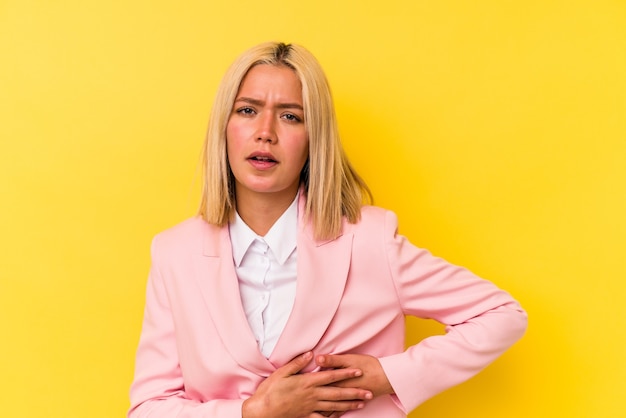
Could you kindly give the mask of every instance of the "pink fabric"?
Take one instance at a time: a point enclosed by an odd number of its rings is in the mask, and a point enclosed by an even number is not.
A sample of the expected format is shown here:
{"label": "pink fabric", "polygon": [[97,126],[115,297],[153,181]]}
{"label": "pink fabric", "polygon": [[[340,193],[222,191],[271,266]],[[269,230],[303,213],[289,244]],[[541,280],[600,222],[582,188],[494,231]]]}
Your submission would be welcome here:
{"label": "pink fabric", "polygon": [[[346,418],[400,418],[432,396],[475,375],[521,337],[526,327],[526,314],[509,294],[466,270],[448,263],[413,245],[396,233],[397,221],[393,213],[379,208],[364,207],[359,224],[345,224],[343,234],[335,240],[320,242],[313,239],[311,225],[301,220],[298,235],[298,283],[294,307],[282,335],[268,360],[262,355],[251,332],[242,308],[232,258],[228,229],[211,226],[199,218],[192,218],[156,236],[152,246],[152,266],[148,282],[144,323],[137,353],[135,377],[131,389],[130,418],[150,417],[155,418],[231,418],[240,417],[243,400],[252,395],[259,384],[276,369],[303,352],[311,350],[315,353],[362,353],[378,357],[397,395],[379,397],[360,410],[344,414]],[[447,334],[428,338],[404,351],[405,314],[434,319],[447,325]]]}

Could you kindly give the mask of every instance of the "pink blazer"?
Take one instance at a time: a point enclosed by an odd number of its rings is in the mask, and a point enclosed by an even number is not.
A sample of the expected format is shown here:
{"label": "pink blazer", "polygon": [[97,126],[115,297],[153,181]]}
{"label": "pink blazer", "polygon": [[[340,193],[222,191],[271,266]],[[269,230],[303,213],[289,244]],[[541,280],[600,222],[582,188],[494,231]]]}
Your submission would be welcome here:
{"label": "pink blazer", "polygon": [[[261,382],[275,370],[303,352],[311,350],[315,353],[362,353],[378,357],[396,395],[377,397],[361,410],[345,413],[345,418],[400,418],[432,396],[475,375],[521,337],[526,327],[526,314],[510,295],[496,286],[413,245],[397,233],[397,219],[393,213],[376,207],[364,207],[359,224],[345,223],[342,236],[328,241],[314,240],[311,225],[300,219],[298,235],[298,276],[295,302],[287,324],[271,356],[267,359],[260,353],[242,307],[233,262],[228,228],[212,226],[199,218],[192,218],[156,236],[152,245],[152,265],[148,281],[144,322],[137,353],[135,376],[131,388],[131,407],[127,417],[180,418],[240,417],[243,400],[251,396]],[[432,336],[404,350],[405,314],[434,319],[447,325],[445,335]]]}

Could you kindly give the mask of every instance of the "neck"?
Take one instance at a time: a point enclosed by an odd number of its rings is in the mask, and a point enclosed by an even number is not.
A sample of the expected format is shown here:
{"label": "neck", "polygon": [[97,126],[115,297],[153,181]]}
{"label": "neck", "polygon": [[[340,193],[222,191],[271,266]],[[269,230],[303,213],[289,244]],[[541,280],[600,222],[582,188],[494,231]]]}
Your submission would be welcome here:
{"label": "neck", "polygon": [[258,235],[263,236],[269,231],[274,224],[291,204],[297,193],[297,188],[293,193],[276,195],[269,193],[240,193],[236,192],[237,206],[237,211],[242,220]]}

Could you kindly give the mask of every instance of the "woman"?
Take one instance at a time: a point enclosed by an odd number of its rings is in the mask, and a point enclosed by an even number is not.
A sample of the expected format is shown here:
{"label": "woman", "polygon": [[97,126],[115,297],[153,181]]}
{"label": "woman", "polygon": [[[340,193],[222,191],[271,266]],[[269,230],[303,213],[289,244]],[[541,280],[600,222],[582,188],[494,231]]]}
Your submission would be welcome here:
{"label": "woman", "polygon": [[[152,266],[148,283],[145,315],[132,387],[130,417],[339,417],[402,417],[430,397],[475,375],[521,337],[526,327],[526,314],[509,294],[460,267],[454,266],[416,247],[396,233],[397,223],[394,213],[363,204],[370,191],[349,164],[340,144],[331,94],[321,67],[309,52],[298,46],[266,42],[247,51],[228,69],[216,96],[203,153],[205,171],[200,214],[156,236],[152,245]],[[432,318],[447,325],[446,335],[434,336],[404,350],[404,315]]]}

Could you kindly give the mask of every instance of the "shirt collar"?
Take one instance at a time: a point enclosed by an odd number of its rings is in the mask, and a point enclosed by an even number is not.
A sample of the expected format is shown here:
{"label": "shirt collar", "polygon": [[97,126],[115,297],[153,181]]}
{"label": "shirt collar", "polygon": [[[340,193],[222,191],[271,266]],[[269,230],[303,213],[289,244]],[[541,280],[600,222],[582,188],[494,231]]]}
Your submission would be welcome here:
{"label": "shirt collar", "polygon": [[239,267],[243,258],[248,250],[251,244],[257,239],[266,243],[279,263],[283,265],[296,247],[297,241],[298,201],[299,192],[292,203],[270,229],[264,237],[257,235],[241,218],[237,212],[235,218],[229,225],[230,236],[232,245],[233,259],[237,267]]}

